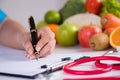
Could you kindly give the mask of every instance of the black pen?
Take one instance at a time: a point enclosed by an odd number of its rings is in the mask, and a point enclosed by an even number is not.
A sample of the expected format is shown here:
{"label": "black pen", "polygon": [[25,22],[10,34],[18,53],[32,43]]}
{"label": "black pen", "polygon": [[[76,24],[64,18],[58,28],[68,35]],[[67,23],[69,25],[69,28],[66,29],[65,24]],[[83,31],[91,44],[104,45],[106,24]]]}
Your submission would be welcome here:
{"label": "black pen", "polygon": [[35,49],[37,42],[37,32],[34,20],[32,16],[30,16],[29,21],[30,26],[31,38],[33,47],[36,60],[38,60],[39,56],[39,51],[38,53],[36,49]]}

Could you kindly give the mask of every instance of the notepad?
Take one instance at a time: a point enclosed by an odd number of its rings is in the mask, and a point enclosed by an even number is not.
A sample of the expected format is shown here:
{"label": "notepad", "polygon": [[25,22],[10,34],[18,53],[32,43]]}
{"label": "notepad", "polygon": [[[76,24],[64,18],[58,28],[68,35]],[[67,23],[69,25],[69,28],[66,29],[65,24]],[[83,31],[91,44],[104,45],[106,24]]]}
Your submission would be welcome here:
{"label": "notepad", "polygon": [[3,75],[3,74],[6,75],[16,76],[23,77],[33,78],[39,74],[47,70],[47,68],[45,69],[41,69],[41,66],[45,64],[49,66],[48,67],[57,63],[61,61],[61,58],[68,57],[70,57],[74,59],[81,57],[81,55],[78,56],[78,54],[75,55],[75,53],[73,54],[62,54],[54,52],[54,53],[46,57],[42,58],[41,57],[38,61],[34,60],[30,60],[24,56],[24,53],[26,52],[19,50],[13,49],[1,46],[0,47],[0,74]]}

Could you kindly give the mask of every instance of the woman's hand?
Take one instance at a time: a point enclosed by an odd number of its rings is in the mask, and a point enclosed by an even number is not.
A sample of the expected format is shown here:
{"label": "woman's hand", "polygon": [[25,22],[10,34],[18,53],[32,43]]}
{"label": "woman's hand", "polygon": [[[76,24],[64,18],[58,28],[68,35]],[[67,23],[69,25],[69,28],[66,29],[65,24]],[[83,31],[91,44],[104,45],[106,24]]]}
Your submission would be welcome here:
{"label": "woman's hand", "polygon": [[[50,30],[50,28],[46,26],[47,27],[43,27],[37,30],[38,42],[36,46],[36,49],[39,53],[39,57],[44,57],[52,53],[55,47],[56,41],[55,42],[55,37],[54,33]],[[23,45],[26,51],[25,55],[27,55],[25,56],[31,59],[35,59],[34,51],[32,45],[30,36],[30,32],[29,35],[28,33],[25,35],[28,35],[24,37],[24,39],[27,39],[24,41],[24,45]]]}
{"label": "woman's hand", "polygon": [[[35,58],[33,47],[31,41],[31,37],[30,32],[27,31],[20,23],[15,21],[8,17],[7,17],[1,25],[0,23],[0,45],[2,45],[17,49],[22,49],[23,51],[23,48],[26,52],[25,54],[28,58],[32,59],[36,59]],[[54,33],[50,30],[50,28],[46,26],[47,27],[43,27],[37,30],[38,44],[37,42],[36,49],[39,53],[39,57],[44,57],[52,53],[55,47],[56,42],[55,39]]]}

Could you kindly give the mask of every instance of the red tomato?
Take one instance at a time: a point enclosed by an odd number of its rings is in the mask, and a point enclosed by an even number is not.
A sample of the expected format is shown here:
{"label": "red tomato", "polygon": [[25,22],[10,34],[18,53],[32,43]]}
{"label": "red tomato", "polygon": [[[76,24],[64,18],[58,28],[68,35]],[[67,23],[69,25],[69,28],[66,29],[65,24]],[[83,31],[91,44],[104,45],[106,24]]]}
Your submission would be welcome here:
{"label": "red tomato", "polygon": [[85,6],[87,11],[91,13],[98,14],[100,13],[102,6],[102,0],[86,0]]}
{"label": "red tomato", "polygon": [[90,47],[89,44],[89,42],[90,38],[95,34],[103,32],[102,31],[100,28],[94,25],[88,25],[90,26],[85,26],[80,29],[78,33],[78,40],[80,45],[84,47]]}

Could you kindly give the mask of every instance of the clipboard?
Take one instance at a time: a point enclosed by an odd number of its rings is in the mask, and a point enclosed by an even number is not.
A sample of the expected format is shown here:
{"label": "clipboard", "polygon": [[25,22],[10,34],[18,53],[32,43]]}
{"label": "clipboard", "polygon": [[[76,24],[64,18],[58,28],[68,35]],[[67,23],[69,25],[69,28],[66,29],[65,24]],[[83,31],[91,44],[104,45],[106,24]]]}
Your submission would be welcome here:
{"label": "clipboard", "polygon": [[[61,58],[67,57],[71,57],[72,59],[76,59],[82,57],[82,55],[77,56],[75,56],[79,54],[77,53],[70,54],[66,53],[62,54],[54,52],[54,53],[46,57],[42,58],[41,57],[38,61],[34,60],[31,60],[27,59],[24,55],[24,51],[13,49],[2,46],[0,46],[0,64],[1,62],[0,71],[0,75],[11,76],[17,77],[30,78],[34,79],[35,78],[40,74],[44,73],[47,70],[49,70],[47,69],[51,67],[49,66],[52,66],[57,63],[60,62],[61,62]],[[49,67],[44,69],[41,69],[42,64],[43,65],[45,64]]]}
{"label": "clipboard", "polygon": [[16,74],[6,73],[2,73],[1,71],[0,75],[5,76],[9,76],[16,77],[27,78],[34,79],[40,74],[37,74],[30,76],[20,74]]}

